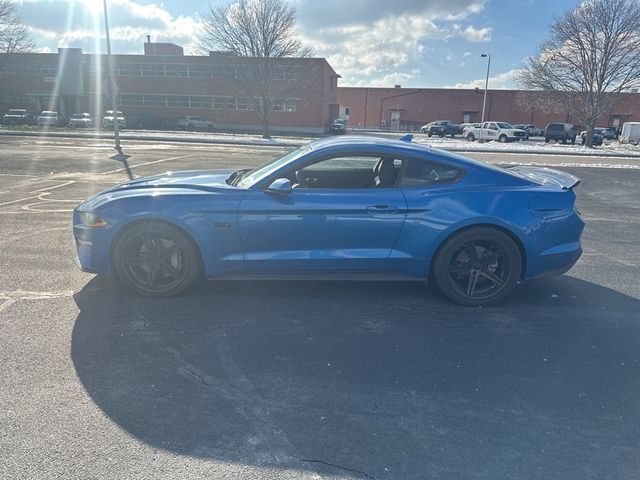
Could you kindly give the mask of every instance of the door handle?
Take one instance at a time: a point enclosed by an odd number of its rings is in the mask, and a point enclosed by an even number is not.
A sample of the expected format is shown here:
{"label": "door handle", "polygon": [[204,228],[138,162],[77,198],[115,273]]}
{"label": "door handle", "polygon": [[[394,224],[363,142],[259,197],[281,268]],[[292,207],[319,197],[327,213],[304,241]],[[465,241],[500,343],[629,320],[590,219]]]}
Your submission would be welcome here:
{"label": "door handle", "polygon": [[374,206],[369,206],[368,205],[367,210],[372,213],[394,213],[398,212],[399,208],[398,206],[392,205],[372,205]]}

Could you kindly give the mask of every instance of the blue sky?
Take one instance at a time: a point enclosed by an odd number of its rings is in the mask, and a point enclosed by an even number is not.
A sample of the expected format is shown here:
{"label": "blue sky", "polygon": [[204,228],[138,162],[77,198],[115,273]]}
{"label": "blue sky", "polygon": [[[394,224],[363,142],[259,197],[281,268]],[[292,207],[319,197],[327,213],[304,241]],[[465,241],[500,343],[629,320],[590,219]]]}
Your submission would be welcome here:
{"label": "blue sky", "polygon": [[[527,56],[534,54],[546,35],[552,18],[578,5],[576,0],[289,0],[297,8],[300,37],[314,48],[317,56],[326,57],[337,72],[342,75],[341,86],[392,86],[399,83],[404,87],[471,87],[483,85],[487,61],[479,56],[484,51],[492,54],[490,88],[514,88],[513,76]],[[202,15],[212,5],[224,5],[228,1],[172,0],[108,0],[114,53],[141,53],[146,34],[151,34],[153,40],[178,43],[186,48],[187,53],[197,54],[196,43]],[[105,52],[102,12],[102,0],[19,0],[23,20],[31,28],[38,52],[56,51],[58,46],[82,47],[85,52]]]}

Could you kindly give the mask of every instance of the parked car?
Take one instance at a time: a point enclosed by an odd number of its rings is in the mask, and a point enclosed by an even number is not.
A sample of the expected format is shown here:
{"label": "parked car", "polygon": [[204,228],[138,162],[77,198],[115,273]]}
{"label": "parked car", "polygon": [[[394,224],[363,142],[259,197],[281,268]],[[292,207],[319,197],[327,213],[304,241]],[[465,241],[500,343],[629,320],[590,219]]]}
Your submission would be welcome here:
{"label": "parked car", "polygon": [[496,140],[502,143],[524,140],[526,139],[526,133],[524,130],[515,128],[507,122],[485,122],[479,127],[470,127],[465,130],[465,138],[470,141],[480,140]]}
{"label": "parked car", "polygon": [[602,129],[603,137],[608,140],[618,139],[619,136],[615,127],[597,127]]}
{"label": "parked car", "polygon": [[514,128],[519,129],[525,130],[527,134],[527,138],[532,137],[540,136],[544,136],[544,130],[538,128],[534,125],[530,124],[517,124],[519,125],[514,125]]}
{"label": "parked car", "polygon": [[460,132],[464,137],[465,131],[465,129],[470,128],[479,128],[481,124],[479,123],[464,123],[460,124]]}
{"label": "parked car", "polygon": [[640,122],[625,122],[622,127],[621,133],[619,137],[619,142],[623,144],[627,143],[631,143],[636,144],[640,143]]}
{"label": "parked car", "polygon": [[214,123],[200,116],[186,116],[179,119],[177,124],[179,129],[186,130],[212,130],[214,127]]}
{"label": "parked car", "polygon": [[89,113],[74,113],[70,118],[68,124],[69,128],[89,128],[93,126],[93,119]]}
{"label": "parked car", "polygon": [[152,115],[148,113],[131,113],[127,115],[127,128],[136,129],[149,129],[162,130],[166,128],[166,121],[162,118]]}
{"label": "parked car", "polygon": [[[114,110],[107,110],[104,115],[102,121],[102,127],[105,129],[109,129],[114,128]],[[115,117],[117,120],[119,128],[127,128],[127,119],[121,111],[117,111]]]}
{"label": "parked car", "polygon": [[57,126],[59,121],[58,112],[52,111],[42,111],[37,119],[37,124],[39,127],[48,126]]}
{"label": "parked car", "polygon": [[345,278],[374,278],[431,280],[453,301],[470,307],[498,302],[508,296],[520,281],[564,273],[571,268],[581,255],[580,239],[584,224],[574,204],[579,179],[565,172],[542,167],[518,166],[504,169],[423,145],[374,137],[335,136],[313,142],[254,169],[173,172],[129,181],[88,198],[73,211],[73,226],[79,266],[87,272],[112,275],[133,292],[156,298],[184,293],[202,274],[207,278],[281,278],[288,273],[294,279]]}
{"label": "parked car", "polygon": [[577,134],[577,132],[573,125],[569,123],[549,123],[546,128],[544,134],[545,140],[545,144],[552,140],[558,142],[565,143],[569,140],[574,145]]}
{"label": "parked car", "polygon": [[[604,128],[595,128],[593,133],[592,142],[592,146],[600,146],[603,144],[604,134]],[[586,145],[587,130],[581,132],[580,136],[582,145]]]}
{"label": "parked car", "polygon": [[430,123],[421,127],[421,133],[426,133],[430,137],[436,135],[442,137],[449,135],[453,138],[456,135],[461,133],[459,125],[454,123],[449,120],[439,120]]}
{"label": "parked car", "polygon": [[332,121],[330,128],[330,133],[341,134],[345,134],[346,132],[346,119],[337,118]]}
{"label": "parked car", "polygon": [[29,115],[25,109],[9,109],[3,116],[3,125],[24,125],[28,124],[28,115]]}

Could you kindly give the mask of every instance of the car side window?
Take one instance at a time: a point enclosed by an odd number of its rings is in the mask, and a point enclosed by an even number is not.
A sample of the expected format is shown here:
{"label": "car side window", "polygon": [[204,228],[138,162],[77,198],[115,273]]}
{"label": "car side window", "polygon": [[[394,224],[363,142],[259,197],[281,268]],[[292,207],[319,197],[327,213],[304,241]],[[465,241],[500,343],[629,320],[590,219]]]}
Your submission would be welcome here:
{"label": "car side window", "polygon": [[402,168],[402,161],[391,157],[382,157],[378,155],[340,155],[342,156],[328,158],[296,170],[289,175],[294,184],[294,188],[329,188],[333,189],[340,188],[373,188],[393,186]]}
{"label": "car side window", "polygon": [[425,186],[452,183],[458,180],[464,176],[464,171],[455,168],[420,159],[409,159],[405,161],[405,165],[398,183],[399,186]]}

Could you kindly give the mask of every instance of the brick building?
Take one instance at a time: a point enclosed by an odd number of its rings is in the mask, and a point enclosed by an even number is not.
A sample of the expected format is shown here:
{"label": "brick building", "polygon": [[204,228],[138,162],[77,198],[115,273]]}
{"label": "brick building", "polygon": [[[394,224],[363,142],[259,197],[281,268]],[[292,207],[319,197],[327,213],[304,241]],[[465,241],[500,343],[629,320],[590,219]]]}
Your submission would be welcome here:
{"label": "brick building", "polygon": [[[416,130],[426,123],[437,120],[451,120],[458,123],[480,122],[482,113],[483,90],[463,89],[420,89],[398,88],[356,87],[338,87],[338,104],[349,107],[349,127],[359,128]],[[485,120],[507,121],[513,124],[534,124],[542,128],[551,122],[580,123],[568,112],[546,113],[536,106],[523,105],[522,96],[523,92],[516,90],[489,90],[487,98],[485,116]],[[622,94],[622,98],[609,113],[600,119],[598,126],[620,126],[626,121],[640,121],[640,93]]]}
{"label": "brick building", "polygon": [[[179,45],[147,42],[144,46],[144,55],[112,55],[114,80],[117,87],[119,108],[126,114],[147,114],[163,120],[167,126],[174,125],[180,117],[187,115],[204,116],[220,128],[249,130],[261,128],[257,106],[240,87],[240,79],[250,59],[242,59],[223,52],[212,52],[207,56],[186,56]],[[63,117],[79,112],[88,112],[99,118],[110,106],[106,81],[107,55],[86,54],[76,48],[60,48],[56,53],[0,54],[0,112],[12,108],[25,108],[32,111],[55,110]],[[277,61],[273,74],[275,90],[281,93],[275,100],[271,123],[272,130],[279,131],[319,133],[326,131],[331,120],[337,116],[337,81],[339,77],[324,58],[284,58]]]}

